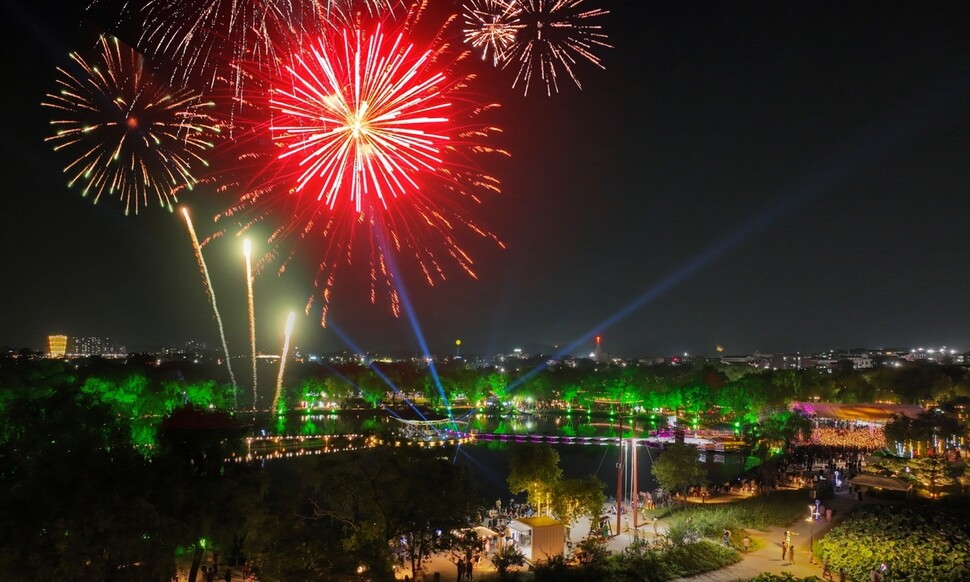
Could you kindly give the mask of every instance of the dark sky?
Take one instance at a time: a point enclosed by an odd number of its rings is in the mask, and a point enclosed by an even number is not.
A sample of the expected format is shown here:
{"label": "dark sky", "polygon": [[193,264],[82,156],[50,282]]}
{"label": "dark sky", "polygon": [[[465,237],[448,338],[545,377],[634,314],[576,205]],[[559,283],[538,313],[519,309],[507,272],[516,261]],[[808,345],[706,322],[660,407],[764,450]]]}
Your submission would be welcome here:
{"label": "dark sky", "polygon": [[[603,334],[605,350],[627,356],[712,352],[718,343],[731,353],[852,347],[942,345],[970,349],[970,5],[965,2],[810,2],[586,0],[613,11],[603,22],[615,48],[601,51],[606,71],[580,64],[583,91],[565,83],[554,97],[512,92],[510,74],[482,69],[480,91],[504,106],[496,116],[510,159],[483,161],[503,183],[503,194],[487,199],[474,215],[502,237],[509,248],[471,244],[480,278],[475,281],[453,270],[448,280],[430,289],[404,261],[404,281],[431,353],[448,352],[461,337],[464,351],[486,353],[535,346],[558,346],[571,354],[589,352],[593,334]],[[5,0],[2,21],[4,88],[3,174],[0,239],[4,250],[0,288],[0,345],[41,347],[47,333],[113,336],[135,350],[199,339],[217,345],[218,335],[183,225],[176,215],[159,210],[125,218],[115,199],[94,205],[66,187],[61,161],[42,140],[49,132],[49,113],[39,105],[70,50],[90,51],[99,29],[83,9],[89,2]],[[339,281],[329,316],[361,350],[420,349],[408,317],[393,318],[385,301],[372,305],[353,274]],[[236,241],[228,237],[205,250],[232,351],[247,351],[244,279]],[[306,269],[294,268],[281,278],[270,271],[256,282],[259,349],[277,351],[287,309],[301,310],[311,289]],[[346,346],[334,329],[321,329],[316,314],[298,320],[296,344],[315,350],[336,350]],[[202,236],[215,230],[207,218],[229,201],[202,190],[186,198]]]}

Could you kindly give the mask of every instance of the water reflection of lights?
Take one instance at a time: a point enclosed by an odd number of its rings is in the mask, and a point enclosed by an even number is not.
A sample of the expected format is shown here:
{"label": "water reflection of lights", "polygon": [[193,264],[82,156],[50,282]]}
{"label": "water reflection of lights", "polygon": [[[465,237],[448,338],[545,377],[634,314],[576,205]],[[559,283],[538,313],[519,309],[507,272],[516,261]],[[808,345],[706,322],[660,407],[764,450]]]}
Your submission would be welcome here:
{"label": "water reflection of lights", "polygon": [[384,446],[394,448],[408,447],[429,448],[439,448],[470,444],[475,440],[474,435],[461,434],[450,438],[427,441],[417,441],[406,439],[383,439],[373,435],[349,434],[339,435],[307,436],[278,436],[250,437],[246,439],[247,451],[245,455],[232,455],[226,462],[248,462],[272,460],[368,449]]}

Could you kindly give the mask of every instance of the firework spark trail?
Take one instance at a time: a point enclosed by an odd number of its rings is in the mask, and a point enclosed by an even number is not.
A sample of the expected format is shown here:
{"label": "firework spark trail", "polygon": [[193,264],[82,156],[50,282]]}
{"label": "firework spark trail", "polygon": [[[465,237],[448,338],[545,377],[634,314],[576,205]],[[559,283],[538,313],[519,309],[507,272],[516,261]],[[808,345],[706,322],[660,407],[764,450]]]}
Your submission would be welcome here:
{"label": "firework spark trail", "polygon": [[252,372],[253,384],[252,388],[253,394],[253,410],[256,411],[257,395],[257,377],[256,354],[255,329],[255,319],[251,251],[250,239],[245,239],[243,248],[246,264],[246,278],[247,290],[248,312]]}
{"label": "firework spark trail", "polygon": [[278,403],[281,395],[286,361],[289,349],[290,341],[295,322],[295,312],[290,312],[287,318],[286,322],[284,340],[281,356],[279,370],[276,385],[275,394],[270,411],[275,414],[277,410]]}
{"label": "firework spark trail", "polygon": [[[429,285],[446,278],[445,258],[475,278],[474,264],[459,230],[504,246],[497,237],[464,213],[466,203],[480,204],[482,193],[499,192],[499,181],[480,170],[475,163],[484,154],[508,155],[486,143],[499,130],[479,120],[498,105],[476,103],[466,92],[471,74],[452,75],[465,53],[444,42],[441,32],[430,42],[414,43],[410,28],[424,3],[418,3],[405,24],[355,22],[298,47],[280,76],[266,83],[274,88],[266,102],[272,120],[253,132],[252,153],[239,163],[254,173],[242,185],[243,196],[219,218],[236,217],[243,233],[259,221],[274,218],[280,222],[267,239],[269,248],[255,267],[258,273],[268,262],[279,262],[279,271],[308,248],[319,255],[313,295],[307,303],[307,313],[315,300],[322,301],[321,324],[325,324],[338,266],[362,259],[369,265],[371,302],[385,290],[395,316],[400,312],[399,298],[385,252],[404,254],[415,261]],[[388,245],[376,244],[376,229],[387,229]]]}
{"label": "firework spark trail", "polygon": [[522,10],[515,0],[467,0],[464,6],[464,41],[481,53],[483,60],[489,60],[490,53],[493,66],[498,66],[505,61],[508,51],[515,45],[517,34],[526,26],[519,20]]}
{"label": "firework spark trail", "polygon": [[153,197],[171,212],[178,201],[174,191],[182,187],[192,189],[198,180],[192,175],[195,169],[208,165],[201,154],[214,146],[212,139],[220,130],[208,112],[214,105],[188,89],[174,90],[153,80],[142,56],[113,37],[100,36],[100,55],[90,63],[76,53],[69,55],[80,70],[75,74],[64,68],[57,68],[59,92],[48,94],[42,105],[55,110],[59,118],[50,122],[58,131],[44,140],[54,144],[54,150],[73,153],[73,160],[63,169],[70,177],[68,185],[82,184],[82,196],[92,195],[95,203],[105,194],[119,197],[125,207],[125,214],[136,213]]}
{"label": "firework spark trail", "polygon": [[237,65],[243,62],[256,63],[261,70],[276,72],[289,55],[276,49],[285,39],[299,43],[299,38],[334,25],[352,23],[361,10],[372,15],[394,12],[401,0],[147,0],[143,2],[127,2],[125,10],[141,22],[143,29],[139,44],[145,50],[164,56],[173,64],[172,77],[183,83],[200,80],[211,88],[223,82],[231,88],[236,108],[247,100],[247,84],[255,80]]}
{"label": "firework spark trail", "polygon": [[516,43],[507,53],[503,68],[518,61],[518,69],[513,87],[521,83],[526,96],[536,75],[545,86],[547,95],[560,91],[558,80],[560,71],[568,76],[579,89],[583,88],[574,68],[580,60],[585,60],[600,68],[605,68],[600,58],[595,52],[597,48],[612,48],[596,19],[607,15],[609,11],[596,8],[588,9],[581,7],[585,0],[515,0],[521,8],[520,18],[523,25]]}
{"label": "firework spark trail", "polygon": [[[322,43],[312,46],[310,57],[297,56],[297,67],[286,67],[296,85],[291,88],[280,86],[270,103],[283,117],[272,129],[274,136],[286,148],[280,159],[297,156],[302,170],[297,179],[296,192],[302,192],[312,181],[321,180],[315,197],[332,210],[342,194],[349,197],[357,214],[361,213],[364,197],[375,196],[383,208],[387,208],[388,199],[420,189],[415,176],[421,172],[433,172],[442,162],[440,151],[449,138],[444,132],[449,120],[444,114],[451,104],[437,99],[437,88],[446,80],[443,73],[419,76],[431,55],[427,53],[412,58],[413,47],[404,45],[403,34],[389,42],[378,26],[375,34],[367,38],[362,30],[344,31],[339,52],[347,58],[344,62],[332,59],[332,49]],[[350,90],[344,89],[344,78],[355,81]]]}
{"label": "firework spark trail", "polygon": [[192,222],[187,208],[182,206],[181,210],[189,233],[200,271],[203,276],[206,294],[210,301],[218,325],[221,341],[223,346],[226,359],[226,364],[233,387],[234,399],[236,398],[237,389],[237,383],[231,365],[230,356],[226,339],[222,320],[217,305],[216,299],[207,267],[202,254],[202,249],[200,245]]}

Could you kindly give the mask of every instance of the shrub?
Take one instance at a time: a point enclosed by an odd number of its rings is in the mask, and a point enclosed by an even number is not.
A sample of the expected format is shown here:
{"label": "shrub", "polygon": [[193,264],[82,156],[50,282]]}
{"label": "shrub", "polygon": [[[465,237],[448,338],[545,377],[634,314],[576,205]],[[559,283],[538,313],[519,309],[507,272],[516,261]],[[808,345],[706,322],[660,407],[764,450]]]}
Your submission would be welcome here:
{"label": "shrub", "polygon": [[660,562],[661,566],[661,576],[667,580],[689,576],[722,568],[739,561],[743,558],[740,553],[732,549],[705,540],[694,544],[673,548],[664,554]]}
{"label": "shrub", "polygon": [[910,578],[942,582],[966,580],[970,579],[970,530],[965,513],[954,507],[929,503],[904,505],[877,505],[861,507],[815,544],[817,556],[829,559],[829,565],[834,570],[845,567],[851,579],[867,579],[870,569],[885,562],[888,568],[884,580],[904,580]]}
{"label": "shrub", "polygon": [[823,582],[821,579],[814,576],[810,576],[805,578],[799,578],[792,575],[791,573],[786,572],[779,575],[764,573],[750,580],[749,582]]}
{"label": "shrub", "polygon": [[516,547],[511,545],[506,545],[492,556],[491,560],[497,571],[500,577],[505,577],[508,573],[509,569],[514,566],[521,566],[525,564],[525,558],[521,551]]}

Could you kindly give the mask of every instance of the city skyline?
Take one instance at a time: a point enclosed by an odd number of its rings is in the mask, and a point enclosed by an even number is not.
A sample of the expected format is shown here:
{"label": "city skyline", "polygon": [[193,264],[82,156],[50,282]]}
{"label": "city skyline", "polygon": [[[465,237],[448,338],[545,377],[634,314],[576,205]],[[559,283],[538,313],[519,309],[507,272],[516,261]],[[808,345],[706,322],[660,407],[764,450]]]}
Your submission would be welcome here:
{"label": "city skyline", "polygon": [[[603,23],[613,48],[600,51],[606,70],[580,65],[583,91],[564,83],[558,95],[521,95],[501,72],[470,61],[482,81],[477,90],[503,105],[495,117],[510,157],[490,164],[489,171],[502,180],[502,194],[484,201],[476,216],[508,245],[471,244],[478,280],[454,271],[432,288],[403,261],[402,278],[429,353],[447,353],[460,338],[463,353],[495,353],[526,345],[555,346],[573,355],[601,334],[609,352],[629,357],[682,353],[711,354],[719,344],[729,353],[805,351],[863,346],[968,345],[970,276],[962,267],[970,237],[959,218],[970,210],[970,8],[954,1],[935,4],[932,11],[913,5],[797,3],[782,7],[771,3],[610,3]],[[3,142],[8,167],[0,236],[7,251],[0,297],[0,343],[40,348],[49,334],[112,336],[129,346],[161,346],[196,338],[216,347],[219,336],[180,216],[155,208],[125,218],[118,200],[104,199],[95,205],[64,185],[63,162],[45,142],[50,114],[39,105],[71,51],[92,51],[103,15],[84,13],[84,2],[14,3],[5,6],[5,63],[15,83],[7,91],[13,115]],[[369,304],[364,267],[349,268],[329,313],[330,327],[320,328],[318,308],[298,321],[294,343],[317,352],[423,350],[407,312],[394,319],[385,303]],[[279,351],[287,312],[302,313],[315,265],[297,260],[281,278],[270,268],[255,281],[258,350]],[[248,353],[242,241],[228,235],[205,248],[233,356]],[[202,186],[183,197],[203,237],[215,232],[210,219],[231,201]]]}

